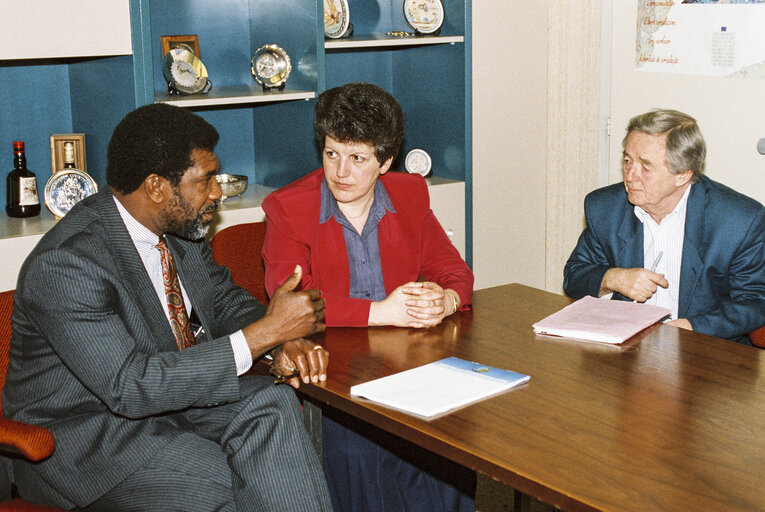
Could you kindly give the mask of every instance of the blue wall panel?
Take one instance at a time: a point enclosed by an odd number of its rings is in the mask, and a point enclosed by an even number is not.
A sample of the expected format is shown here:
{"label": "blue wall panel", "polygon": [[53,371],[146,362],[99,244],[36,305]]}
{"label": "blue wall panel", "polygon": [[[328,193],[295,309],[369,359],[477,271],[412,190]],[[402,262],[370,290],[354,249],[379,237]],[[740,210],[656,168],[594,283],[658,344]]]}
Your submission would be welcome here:
{"label": "blue wall panel", "polygon": [[354,26],[354,34],[357,35],[379,33],[383,33],[391,30],[390,8],[382,6],[379,1],[361,0],[349,0],[350,21]]}
{"label": "blue wall panel", "polygon": [[397,74],[392,93],[399,101],[406,114],[406,134],[401,153],[403,154],[416,147],[424,149],[430,154],[433,161],[433,173],[438,176],[461,180],[465,180],[465,127],[464,54],[461,45],[435,45],[421,48],[417,53],[401,50],[394,53],[393,60],[393,69],[408,71]]}
{"label": "blue wall panel", "polygon": [[39,61],[8,61],[0,62],[0,84],[3,89],[3,100],[0,109],[0,170],[3,178],[0,182],[0,195],[3,211],[5,207],[6,191],[5,176],[13,167],[12,141],[17,140],[24,140],[28,168],[36,174],[38,187],[41,195],[47,180],[51,175],[50,135],[54,133],[72,133],[71,110],[69,100],[69,83],[68,68],[66,64],[49,64]]}
{"label": "blue wall panel", "polygon": [[[317,14],[314,3],[306,0],[251,0],[251,20],[250,51],[246,63],[246,69],[249,71],[251,57],[258,48],[266,44],[276,44],[285,50],[290,57],[292,69],[286,87],[292,89],[316,90],[318,78],[316,38]],[[250,73],[249,82],[255,83]]]}
{"label": "blue wall panel", "polygon": [[253,173],[253,120],[252,110],[247,107],[228,109],[190,109],[201,116],[216,128],[221,136],[215,150],[220,160],[220,169],[222,173],[247,175],[251,183],[255,177]]}
{"label": "blue wall panel", "polygon": [[[394,168],[403,168],[403,158],[409,150],[416,147],[424,149],[432,156],[434,175],[461,180],[465,180],[465,135],[464,44],[423,46],[418,48],[400,47],[393,49],[328,51],[326,57],[327,89],[355,81],[365,81],[373,83],[393,94],[401,105],[406,119],[406,134],[399,156],[394,162]],[[359,64],[359,58],[363,58],[363,66]]]}
{"label": "blue wall panel", "polygon": [[[155,47],[151,61],[154,90],[165,90],[165,82],[161,72],[160,35],[198,34],[200,54],[214,88],[242,84],[258,85],[250,73],[250,61],[255,50],[264,44],[276,44],[285,49],[291,58],[292,70],[286,85],[287,89],[316,90],[318,86],[317,53],[317,9],[314,0],[227,0],[223,2],[211,2],[204,0],[187,0],[183,2],[151,2],[151,29]],[[216,127],[222,136],[216,150],[221,160],[221,171],[247,175],[251,182],[280,187],[311,169],[317,160],[312,135],[313,103],[308,101],[281,102],[190,108]]]}
{"label": "blue wall panel", "polygon": [[[298,101],[256,106],[255,123],[255,152],[254,156],[255,168],[255,182],[274,187],[280,187],[302,176],[321,165],[313,128],[313,111],[314,101]],[[274,148],[285,148],[282,152],[274,151]]]}
{"label": "blue wall panel", "polygon": [[162,71],[161,36],[194,34],[198,35],[200,57],[206,68],[210,79],[215,86],[249,83],[252,79],[249,69],[250,55],[249,47],[248,0],[230,0],[213,2],[198,0],[191,0],[182,2],[167,2],[155,1],[151,3],[152,61],[155,90],[164,90],[166,86]]}
{"label": "blue wall panel", "polygon": [[88,173],[93,176],[100,188],[105,185],[108,143],[115,127],[125,115],[134,109],[134,84],[132,70],[132,58],[127,56],[89,60],[72,64],[70,68],[70,93],[72,109],[72,132],[85,134],[85,139]]}

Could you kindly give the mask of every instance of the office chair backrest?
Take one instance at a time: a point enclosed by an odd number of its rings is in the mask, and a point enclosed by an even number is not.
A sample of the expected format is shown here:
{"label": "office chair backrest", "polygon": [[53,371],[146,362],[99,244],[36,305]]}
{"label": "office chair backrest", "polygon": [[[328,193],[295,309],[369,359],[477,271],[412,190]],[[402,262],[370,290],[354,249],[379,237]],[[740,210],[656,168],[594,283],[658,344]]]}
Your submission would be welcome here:
{"label": "office chair backrest", "polygon": [[750,334],[750,339],[753,345],[760,348],[765,348],[765,325]]}
{"label": "office chair backrest", "polygon": [[255,222],[230,226],[215,234],[211,242],[214,259],[220,264],[228,267],[236,284],[246,289],[256,298],[265,304],[268,300],[265,288],[265,274],[262,253],[266,229],[265,222]]}
{"label": "office chair backrest", "polygon": [[[0,452],[4,455],[9,454],[15,457],[21,455],[32,461],[40,461],[50,456],[55,448],[55,441],[52,434],[45,428],[3,418],[2,406],[0,402]],[[9,363],[9,354],[11,335],[11,316],[13,308],[13,298],[14,290],[0,292],[0,392],[4,386]],[[7,470],[0,470],[0,510],[4,510],[20,512],[63,512],[62,509],[55,508],[24,501],[12,494],[12,475]],[[5,464],[9,461],[0,460],[0,464]]]}
{"label": "office chair backrest", "polygon": [[[9,353],[11,334],[11,315],[13,307],[13,290],[0,292],[0,391],[4,387],[9,361]],[[2,404],[0,400],[0,416],[2,416]]]}

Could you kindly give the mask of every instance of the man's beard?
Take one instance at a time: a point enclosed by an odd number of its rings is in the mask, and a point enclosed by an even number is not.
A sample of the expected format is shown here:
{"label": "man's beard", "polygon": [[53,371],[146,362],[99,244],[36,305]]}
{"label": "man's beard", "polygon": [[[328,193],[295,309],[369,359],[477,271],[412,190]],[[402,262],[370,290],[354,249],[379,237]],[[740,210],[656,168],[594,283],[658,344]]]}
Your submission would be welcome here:
{"label": "man's beard", "polygon": [[205,224],[202,218],[203,214],[209,211],[213,212],[217,211],[220,203],[219,199],[215,200],[212,204],[202,209],[192,218],[189,218],[194,214],[192,207],[181,197],[178,191],[171,200],[166,209],[168,221],[166,232],[177,236],[191,240],[198,240],[204,238],[210,227],[209,223]]}

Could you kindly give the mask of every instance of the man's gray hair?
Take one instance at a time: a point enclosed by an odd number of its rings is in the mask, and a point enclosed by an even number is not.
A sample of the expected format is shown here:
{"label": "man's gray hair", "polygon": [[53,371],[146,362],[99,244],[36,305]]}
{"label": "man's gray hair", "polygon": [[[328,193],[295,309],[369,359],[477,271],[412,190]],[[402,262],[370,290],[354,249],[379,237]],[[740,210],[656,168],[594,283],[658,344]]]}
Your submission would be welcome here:
{"label": "man's gray hair", "polygon": [[698,182],[705,169],[706,144],[695,119],[684,113],[675,110],[665,109],[655,109],[630,119],[627,129],[627,133],[622,143],[624,148],[628,135],[634,131],[657,135],[666,134],[666,160],[671,172],[677,174],[689,170],[693,170],[692,183]]}

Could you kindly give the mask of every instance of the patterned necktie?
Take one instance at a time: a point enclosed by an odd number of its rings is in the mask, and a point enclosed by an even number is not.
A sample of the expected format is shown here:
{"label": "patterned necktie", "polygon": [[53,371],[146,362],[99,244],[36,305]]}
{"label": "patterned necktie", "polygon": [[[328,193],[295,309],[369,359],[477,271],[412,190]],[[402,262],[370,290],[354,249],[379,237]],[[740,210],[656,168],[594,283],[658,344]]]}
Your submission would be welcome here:
{"label": "patterned necktie", "polygon": [[191,346],[195,344],[195,339],[190,324],[189,318],[185,307],[182,293],[178,277],[173,260],[164,237],[160,237],[157,247],[159,249],[161,257],[161,262],[167,305],[171,325],[179,350]]}

